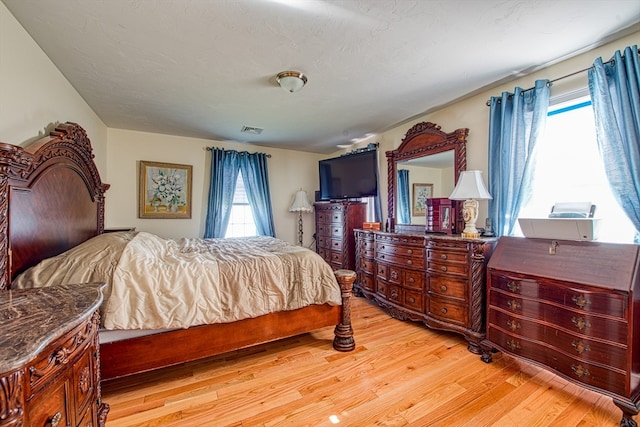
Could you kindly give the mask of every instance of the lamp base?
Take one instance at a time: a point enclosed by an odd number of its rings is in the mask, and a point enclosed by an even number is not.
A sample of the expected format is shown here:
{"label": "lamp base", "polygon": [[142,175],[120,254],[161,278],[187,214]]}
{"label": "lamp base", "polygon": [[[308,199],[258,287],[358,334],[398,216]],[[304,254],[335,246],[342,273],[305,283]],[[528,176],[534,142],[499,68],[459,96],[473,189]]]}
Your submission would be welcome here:
{"label": "lamp base", "polygon": [[466,238],[478,238],[480,237],[480,233],[478,232],[462,232],[461,235],[461,237]]}
{"label": "lamp base", "polygon": [[478,215],[478,208],[479,204],[476,200],[472,199],[468,199],[463,202],[463,216],[465,223],[465,227],[461,234],[463,238],[476,238],[480,237],[479,232],[476,227],[476,223]]}

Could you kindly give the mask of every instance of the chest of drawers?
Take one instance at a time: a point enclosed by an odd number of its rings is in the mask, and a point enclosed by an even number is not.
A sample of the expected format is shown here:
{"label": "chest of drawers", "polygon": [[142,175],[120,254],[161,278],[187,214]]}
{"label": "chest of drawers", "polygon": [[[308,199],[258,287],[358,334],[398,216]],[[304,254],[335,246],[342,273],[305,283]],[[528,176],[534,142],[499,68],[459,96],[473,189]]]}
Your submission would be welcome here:
{"label": "chest of drawers", "polygon": [[636,426],[631,417],[638,413],[640,397],[640,305],[638,290],[640,278],[638,246],[599,243],[501,237],[488,267],[487,335],[483,347],[483,360],[490,361],[493,348],[540,365],[577,384],[612,397],[615,404],[623,410],[621,425]]}
{"label": "chest of drawers", "polygon": [[102,285],[70,285],[28,290],[1,291],[0,296],[0,327],[3,332],[0,343],[0,426],[104,426],[109,406],[101,401],[97,334],[99,321],[97,310],[102,299],[101,291]]}
{"label": "chest of drawers", "polygon": [[355,230],[357,239],[356,264],[357,279],[354,288],[357,293],[375,301],[391,315],[398,319],[420,321],[430,327],[460,333],[467,339],[469,351],[481,353],[480,342],[485,338],[485,267],[497,239],[467,239],[456,236],[428,235],[413,233],[389,233],[378,231]]}
{"label": "chest of drawers", "polygon": [[362,227],[363,223],[366,219],[366,204],[359,202],[334,202],[330,203],[315,203],[316,237],[316,250],[334,270],[344,269],[355,270],[355,244],[354,229]]}

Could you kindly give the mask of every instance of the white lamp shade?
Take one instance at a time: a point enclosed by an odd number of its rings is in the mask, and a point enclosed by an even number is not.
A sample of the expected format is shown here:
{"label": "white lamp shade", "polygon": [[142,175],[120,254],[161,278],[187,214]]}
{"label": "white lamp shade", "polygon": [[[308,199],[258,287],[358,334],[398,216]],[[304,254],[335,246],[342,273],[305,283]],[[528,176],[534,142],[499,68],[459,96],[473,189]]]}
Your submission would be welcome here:
{"label": "white lamp shade", "polygon": [[313,208],[308,198],[306,191],[301,189],[295,193],[293,201],[289,209],[290,212],[312,212]]}
{"label": "white lamp shade", "polygon": [[482,171],[478,170],[471,170],[469,171],[462,171],[459,177],[458,183],[449,197],[450,200],[487,199],[492,199],[492,197],[485,186],[482,177]]}

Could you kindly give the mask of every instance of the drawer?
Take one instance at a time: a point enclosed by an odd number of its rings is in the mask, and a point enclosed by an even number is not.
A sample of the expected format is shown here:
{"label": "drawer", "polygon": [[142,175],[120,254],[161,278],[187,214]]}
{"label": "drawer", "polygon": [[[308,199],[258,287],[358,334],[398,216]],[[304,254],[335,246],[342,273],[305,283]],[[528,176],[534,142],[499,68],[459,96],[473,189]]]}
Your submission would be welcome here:
{"label": "drawer", "polygon": [[392,263],[397,265],[409,268],[420,269],[424,269],[424,259],[421,257],[410,257],[395,255],[388,253],[376,253],[376,260],[384,262]]}
{"label": "drawer", "polygon": [[502,292],[492,288],[489,292],[489,305],[493,308],[512,314],[538,320],[573,333],[621,344],[626,343],[628,338],[628,327],[626,322],[621,320],[617,321],[611,318],[564,308],[549,302],[517,297],[512,294]]}
{"label": "drawer", "polygon": [[371,292],[375,291],[375,281],[373,277],[373,276],[365,274],[361,274],[359,278],[359,283],[362,288],[366,290]]}
{"label": "drawer", "polygon": [[531,341],[520,336],[510,334],[490,326],[487,331],[489,340],[499,346],[515,355],[542,363],[557,372],[572,380],[620,395],[626,395],[625,385],[628,381],[624,372],[619,370],[593,364],[566,355],[551,347]]}
{"label": "drawer", "polygon": [[37,389],[50,381],[64,369],[67,363],[75,358],[82,353],[90,342],[86,341],[96,333],[96,327],[90,322],[70,331],[61,342],[60,340],[57,345],[50,347],[42,353],[38,358],[28,365],[26,370],[28,379],[27,383],[28,387],[28,395],[33,394]]}
{"label": "drawer", "polygon": [[81,419],[83,413],[93,400],[94,392],[93,362],[93,352],[91,348],[83,354],[83,355],[75,364],[73,368],[73,381],[77,414],[76,415],[77,419]]}
{"label": "drawer", "polygon": [[387,283],[381,280],[377,279],[376,282],[376,293],[387,299],[388,287]]}
{"label": "drawer", "polygon": [[466,278],[469,274],[469,264],[455,263],[451,262],[429,261],[428,264],[427,269],[429,273],[440,274],[448,274]]}
{"label": "drawer", "polygon": [[320,248],[326,248],[330,247],[330,245],[331,239],[327,237],[324,235],[317,235],[316,240],[317,238],[317,247]]}
{"label": "drawer", "polygon": [[328,253],[331,265],[332,264],[342,264],[343,262],[343,254],[342,252],[330,251]]}
{"label": "drawer", "polygon": [[401,246],[388,243],[384,242],[376,242],[376,253],[380,254],[381,253],[395,255],[399,255],[403,257],[418,258],[424,258],[424,249],[420,247],[405,246]]}
{"label": "drawer", "polygon": [[321,236],[331,236],[331,232],[332,228],[331,225],[321,223],[317,223],[316,226],[316,232],[318,237]]}
{"label": "drawer", "polygon": [[341,225],[331,224],[329,227],[329,235],[335,238],[339,238],[342,239],[343,237],[344,230],[342,226]]}
{"label": "drawer", "polygon": [[457,298],[466,301],[468,293],[467,288],[468,281],[441,275],[431,274],[428,278],[428,289],[429,293],[449,297]]}
{"label": "drawer", "polygon": [[423,303],[424,297],[422,292],[405,289],[404,292],[404,301],[403,306],[407,308],[418,312],[423,313]]}
{"label": "drawer", "polygon": [[442,250],[429,248],[427,251],[427,258],[429,262],[433,261],[458,263],[465,264],[469,262],[468,252],[466,251]]}
{"label": "drawer", "polygon": [[63,376],[58,379],[40,392],[29,402],[28,409],[28,418],[29,422],[25,425],[34,426],[44,426],[51,425],[54,418],[58,420],[58,426],[69,426],[72,422],[72,417],[70,405],[72,401],[70,386],[68,376]]}
{"label": "drawer", "polygon": [[328,223],[329,222],[335,225],[336,223],[341,224],[343,223],[344,219],[344,214],[342,210],[334,210],[327,214],[328,219]]}
{"label": "drawer", "polygon": [[325,239],[325,243],[327,248],[334,251],[342,251],[343,247],[343,240],[341,239],[332,238],[330,239]]}
{"label": "drawer", "polygon": [[428,300],[428,314],[434,317],[447,322],[457,324],[463,326],[467,326],[468,313],[468,309],[467,305],[458,303],[452,300],[431,296]]}
{"label": "drawer", "polygon": [[508,275],[492,272],[490,276],[491,287],[501,289],[512,294],[544,300],[570,308],[617,317],[622,319],[626,318],[626,312],[628,304],[628,293],[605,290],[597,288],[584,287],[568,283],[555,281],[550,283],[534,278],[521,277],[516,275]]}
{"label": "drawer", "polygon": [[381,263],[377,263],[376,268],[376,273],[377,277],[384,279],[388,279],[388,274],[389,266],[386,264]]}
{"label": "drawer", "polygon": [[407,288],[423,291],[424,287],[425,275],[423,271],[404,270],[404,276],[403,285]]}
{"label": "drawer", "polygon": [[388,300],[397,304],[401,304],[403,302],[404,298],[403,290],[401,286],[391,284],[387,284],[387,294]]}
{"label": "drawer", "polygon": [[371,259],[364,259],[362,260],[361,261],[361,267],[362,271],[366,273],[373,274],[375,273],[374,268],[375,270],[375,262]]}
{"label": "drawer", "polygon": [[590,363],[597,363],[622,370],[626,369],[627,363],[627,347],[604,341],[597,341],[581,335],[569,333],[561,329],[539,323],[529,319],[513,315],[497,310],[489,310],[487,322],[489,326],[504,330],[505,332],[549,345],[568,355]]}
{"label": "drawer", "polygon": [[317,225],[322,224],[326,224],[330,222],[329,217],[330,219],[330,214],[326,211],[322,210],[318,210],[316,206],[316,223]]}

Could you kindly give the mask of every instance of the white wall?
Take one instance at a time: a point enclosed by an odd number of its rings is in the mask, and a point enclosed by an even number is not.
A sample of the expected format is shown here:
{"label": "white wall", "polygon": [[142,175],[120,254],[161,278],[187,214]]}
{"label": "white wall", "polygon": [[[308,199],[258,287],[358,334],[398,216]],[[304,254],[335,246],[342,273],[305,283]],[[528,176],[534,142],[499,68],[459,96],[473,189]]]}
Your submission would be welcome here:
{"label": "white wall", "polygon": [[87,132],[95,153],[97,166],[103,177],[106,167],[107,128],[104,124],[17,21],[2,2],[0,2],[0,141],[23,146],[34,140],[47,134],[54,129],[55,124],[70,121],[80,124]]}
{"label": "white wall", "polygon": [[[293,195],[298,189],[303,188],[313,203],[314,191],[318,188],[317,163],[323,156],[295,151],[252,146],[242,144],[113,129],[108,129],[107,182],[111,185],[106,198],[106,227],[135,226],[138,230],[151,232],[166,237],[203,237],[210,170],[210,153],[204,149],[211,146],[242,151],[271,153],[268,164],[276,236],[292,243],[297,243],[297,214],[288,211]],[[192,219],[138,219],[138,164],[140,160],[193,165],[192,194]],[[303,218],[304,224],[304,246],[311,244],[315,226],[313,214],[305,214]]]}
{"label": "white wall", "polygon": [[[537,79],[553,80],[590,67],[597,57],[602,57],[605,61],[611,58],[616,50],[621,50],[628,46],[640,45],[640,32],[637,32],[570,59],[551,66],[530,75],[482,92],[474,96],[426,114],[380,134],[378,138],[382,152],[398,148],[406,132],[417,123],[427,121],[440,125],[443,131],[448,133],[460,128],[470,128],[467,140],[467,170],[482,170],[486,184],[488,175],[488,133],[489,109],[486,104],[491,96],[498,96],[504,91],[513,92],[514,87],[531,88]],[[587,85],[587,72],[555,82],[551,89],[551,97],[572,92]],[[383,215],[387,218],[387,202],[386,191],[388,182],[386,173],[381,173],[381,179]],[[483,224],[487,214],[488,201],[480,201],[479,224]],[[381,156],[380,170],[385,172],[387,167],[385,156]]]}

